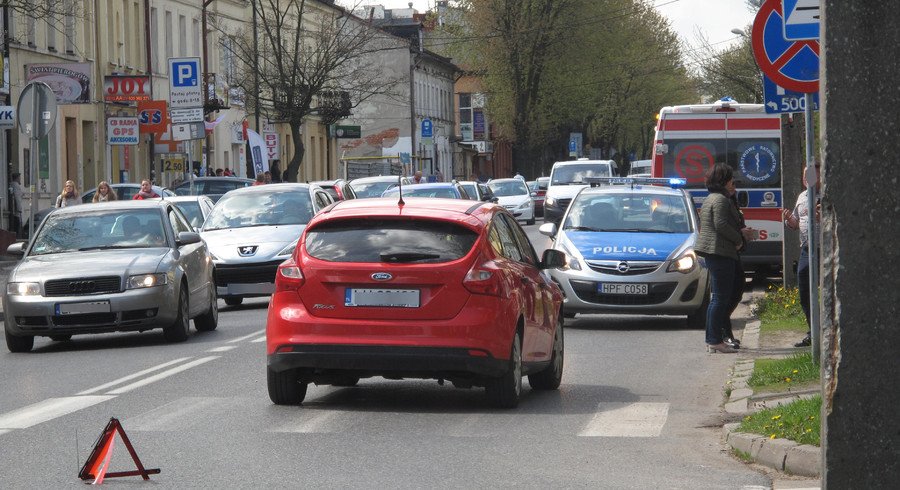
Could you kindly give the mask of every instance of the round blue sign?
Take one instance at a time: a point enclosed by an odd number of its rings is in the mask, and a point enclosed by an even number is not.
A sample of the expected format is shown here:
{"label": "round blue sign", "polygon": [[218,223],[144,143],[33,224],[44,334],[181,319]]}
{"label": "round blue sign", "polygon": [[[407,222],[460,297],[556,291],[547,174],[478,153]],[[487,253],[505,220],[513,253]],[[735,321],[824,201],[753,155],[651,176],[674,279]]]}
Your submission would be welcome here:
{"label": "round blue sign", "polygon": [[739,165],[742,174],[750,180],[754,182],[763,182],[771,178],[776,174],[777,168],[777,159],[773,150],[767,146],[762,144],[754,144],[746,148],[741,155]]}

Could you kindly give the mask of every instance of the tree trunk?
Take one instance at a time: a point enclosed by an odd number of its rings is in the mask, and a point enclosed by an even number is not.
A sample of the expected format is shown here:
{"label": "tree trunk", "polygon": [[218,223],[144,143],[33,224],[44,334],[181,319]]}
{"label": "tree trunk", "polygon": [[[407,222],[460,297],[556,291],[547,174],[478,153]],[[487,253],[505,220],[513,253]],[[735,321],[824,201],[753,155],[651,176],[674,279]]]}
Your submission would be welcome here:
{"label": "tree trunk", "polygon": [[290,122],[289,124],[291,131],[291,137],[295,151],[289,163],[284,169],[282,178],[284,182],[297,182],[297,179],[305,151],[305,147],[303,143],[300,123]]}

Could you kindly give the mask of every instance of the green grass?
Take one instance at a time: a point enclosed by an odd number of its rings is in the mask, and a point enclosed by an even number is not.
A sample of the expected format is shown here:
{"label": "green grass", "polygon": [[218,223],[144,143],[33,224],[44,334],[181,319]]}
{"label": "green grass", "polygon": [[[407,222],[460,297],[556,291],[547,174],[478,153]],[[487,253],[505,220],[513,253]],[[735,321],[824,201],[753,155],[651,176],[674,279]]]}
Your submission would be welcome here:
{"label": "green grass", "polygon": [[763,298],[757,301],[754,306],[757,315],[761,323],[760,329],[762,333],[777,331],[807,332],[808,327],[799,300],[798,288],[787,288],[770,285]]}
{"label": "green grass", "polygon": [[747,383],[755,392],[776,391],[783,391],[813,382],[818,383],[820,378],[818,365],[814,363],[810,352],[801,352],[789,357],[781,359],[757,359],[754,364],[754,370]]}
{"label": "green grass", "polygon": [[781,406],[769,409],[765,409],[745,417],[736,431],[740,432],[761,434],[773,439],[778,438],[791,440],[801,444],[820,446],[820,438],[821,422],[820,418],[822,398],[817,395],[810,399],[803,399]]}

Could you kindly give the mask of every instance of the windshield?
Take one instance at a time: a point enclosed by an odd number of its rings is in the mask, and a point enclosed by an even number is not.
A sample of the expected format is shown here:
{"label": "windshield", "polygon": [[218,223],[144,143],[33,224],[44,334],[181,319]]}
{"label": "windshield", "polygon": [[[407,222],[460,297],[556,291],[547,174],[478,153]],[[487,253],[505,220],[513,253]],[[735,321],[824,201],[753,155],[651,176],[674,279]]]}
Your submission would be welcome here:
{"label": "windshield", "polygon": [[674,233],[688,233],[692,232],[685,199],[680,196],[656,194],[615,194],[589,195],[582,194],[572,204],[562,229],[581,231],[604,231]]}
{"label": "windshield", "polygon": [[98,249],[163,247],[167,245],[159,211],[155,209],[129,210],[117,209],[98,212],[85,212],[77,214],[55,214],[48,217],[46,222],[36,237],[29,255],[41,255]]}
{"label": "windshield", "polygon": [[199,228],[203,223],[203,218],[199,203],[194,201],[183,202],[185,201],[180,201],[175,203],[176,207],[187,217],[191,225],[195,228]]}
{"label": "windshield", "polygon": [[553,170],[551,180],[551,185],[563,185],[573,183],[583,183],[585,178],[594,177],[612,177],[611,166],[607,163],[593,163],[591,164],[582,164],[560,165],[556,166]]}
{"label": "windshield", "polygon": [[470,199],[475,200],[478,194],[477,193],[476,186],[473,184],[460,184],[465,190],[469,196]]}
{"label": "windshield", "polygon": [[[437,187],[415,188],[411,188],[403,187],[403,197],[420,197],[443,198],[459,199],[460,197],[454,188],[450,187]],[[385,197],[391,197],[399,195],[399,188],[393,188],[384,192],[382,196]]]}
{"label": "windshield", "polygon": [[490,182],[488,184],[495,196],[501,197],[525,195],[529,195],[529,192],[524,181],[516,179],[508,181]]}
{"label": "windshield", "polygon": [[367,183],[351,183],[350,185],[358,198],[365,198],[380,197],[384,191],[393,186],[397,186],[398,182],[371,182]]}
{"label": "windshield", "polygon": [[204,231],[228,228],[286,225],[299,225],[308,223],[314,213],[308,191],[304,190],[300,191],[295,190],[266,193],[258,192],[234,194],[225,194],[217,203],[204,224]]}

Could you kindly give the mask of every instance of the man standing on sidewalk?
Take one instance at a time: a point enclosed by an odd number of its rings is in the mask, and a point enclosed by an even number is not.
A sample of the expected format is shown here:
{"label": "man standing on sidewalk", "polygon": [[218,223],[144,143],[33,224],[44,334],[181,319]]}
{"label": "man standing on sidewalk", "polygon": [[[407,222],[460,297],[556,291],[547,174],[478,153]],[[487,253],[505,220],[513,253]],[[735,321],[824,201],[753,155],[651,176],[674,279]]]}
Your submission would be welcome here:
{"label": "man standing on sidewalk", "polygon": [[[809,214],[807,193],[809,189],[804,189],[799,195],[793,210],[782,209],[783,223],[788,227],[795,230],[799,229],[801,250],[797,265],[798,288],[801,306],[806,318],[807,325],[810,326],[810,279],[809,269],[810,265],[808,244],[809,244],[808,226]],[[795,347],[808,347],[811,343],[811,337],[809,329],[806,335],[801,341],[794,343]],[[816,179],[816,194],[818,197],[820,186],[819,171],[820,165],[817,161],[815,165]],[[819,214],[818,203],[817,208],[814,212],[816,227],[818,231]],[[804,167],[802,180],[805,187],[807,167]],[[818,246],[819,239],[815,242]]]}
{"label": "man standing on sidewalk", "polygon": [[23,197],[24,191],[20,181],[21,174],[17,172],[12,173],[9,188],[10,201],[9,220],[9,231],[15,233],[18,239],[21,235],[21,231],[23,208]]}

